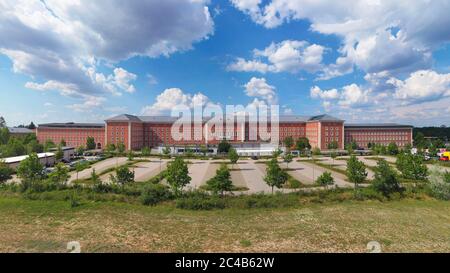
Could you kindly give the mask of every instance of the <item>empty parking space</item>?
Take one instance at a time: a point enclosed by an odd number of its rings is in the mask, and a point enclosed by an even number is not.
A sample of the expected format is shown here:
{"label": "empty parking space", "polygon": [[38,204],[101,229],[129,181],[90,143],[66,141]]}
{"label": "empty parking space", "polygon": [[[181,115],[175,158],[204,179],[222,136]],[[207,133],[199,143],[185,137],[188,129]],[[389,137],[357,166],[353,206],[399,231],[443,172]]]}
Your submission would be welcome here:
{"label": "empty parking space", "polygon": [[189,169],[189,174],[191,178],[191,182],[188,188],[195,189],[197,189],[206,184],[206,182],[215,176],[216,172],[216,171],[220,166],[219,164],[215,164],[210,161],[200,160],[194,160],[189,162],[191,163],[188,165]]}
{"label": "empty parking space", "polygon": [[112,158],[104,160],[93,165],[89,168],[82,171],[78,173],[78,176],[76,172],[72,172],[70,177],[69,182],[75,181],[77,179],[82,180],[90,178],[92,172],[95,168],[96,173],[98,174],[103,172],[111,168],[125,164],[127,162],[127,158],[123,157],[119,157],[121,158]]}
{"label": "empty parking space", "polygon": [[294,162],[290,163],[290,168],[294,170],[290,172],[293,177],[307,184],[314,184],[316,179],[320,176],[325,172],[331,172],[335,180],[335,184],[341,187],[348,187],[353,185],[346,181],[346,177],[338,172],[331,171],[325,168],[316,165],[312,163],[294,161]]}
{"label": "empty parking space", "polygon": [[[253,161],[247,160],[248,161],[243,161],[236,164],[236,169],[238,169],[242,177],[238,177],[236,173],[233,182],[237,186],[246,187],[250,190],[246,193],[260,193],[262,192],[269,193],[273,190],[268,186],[264,180],[265,174],[265,164],[258,164]],[[243,180],[237,180],[241,178]]]}

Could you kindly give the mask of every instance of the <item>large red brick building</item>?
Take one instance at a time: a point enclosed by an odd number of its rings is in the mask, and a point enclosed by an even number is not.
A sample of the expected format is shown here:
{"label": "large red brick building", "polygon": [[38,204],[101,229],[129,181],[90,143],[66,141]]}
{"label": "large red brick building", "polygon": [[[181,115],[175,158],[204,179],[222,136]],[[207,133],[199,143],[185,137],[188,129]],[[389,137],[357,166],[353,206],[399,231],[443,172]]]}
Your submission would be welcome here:
{"label": "large red brick building", "polygon": [[63,139],[66,143],[66,146],[75,147],[86,146],[88,136],[89,137],[93,137],[96,143],[98,149],[102,149],[104,147],[105,129],[105,124],[77,123],[51,123],[49,124],[40,124],[36,131],[36,135],[39,142],[43,144],[48,140],[50,140],[57,144],[59,144]]}
{"label": "large red brick building", "polygon": [[[201,145],[217,146],[221,139],[226,136],[229,142],[235,145],[256,145],[265,143],[258,134],[256,138],[252,138],[254,128],[248,118],[243,122],[235,121],[231,135],[227,135],[225,121],[222,129],[210,124],[211,119],[205,118],[196,125],[191,124],[190,139],[175,139],[172,135],[172,128],[179,118],[163,116],[134,116],[125,114],[108,119],[105,124],[79,124],[75,123],[59,124],[46,124],[40,125],[37,131],[38,139],[44,143],[48,138],[58,144],[63,138],[68,145],[76,147],[86,144],[87,137],[94,137],[98,148],[102,148],[109,144],[116,144],[123,143],[127,150],[139,150],[146,147]],[[346,143],[355,142],[362,148],[367,148],[369,143],[387,145],[394,141],[400,148],[412,143],[412,126],[392,124],[353,124],[345,125],[343,120],[327,115],[321,115],[313,117],[293,116],[281,116],[279,120],[279,142],[281,143],[288,137],[296,139],[304,137],[308,138],[312,147],[327,150],[330,143],[338,143],[338,149],[344,149]],[[269,123],[267,132],[271,133],[271,127]],[[194,138],[199,134],[200,138]]]}

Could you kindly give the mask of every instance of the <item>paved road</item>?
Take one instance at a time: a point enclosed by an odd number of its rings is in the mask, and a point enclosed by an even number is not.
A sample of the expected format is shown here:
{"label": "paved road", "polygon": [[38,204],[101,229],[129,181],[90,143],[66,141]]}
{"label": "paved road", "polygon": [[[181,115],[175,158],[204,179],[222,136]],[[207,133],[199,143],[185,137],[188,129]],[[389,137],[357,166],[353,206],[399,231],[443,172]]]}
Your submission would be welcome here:
{"label": "paved road", "polygon": [[205,185],[207,181],[215,176],[216,172],[216,171],[220,166],[220,164],[215,164],[211,161],[199,160],[191,160],[189,161],[193,164],[189,164],[189,174],[192,179],[190,185],[188,185],[188,188],[195,189],[197,189],[203,185]]}
{"label": "paved road", "polygon": [[345,176],[337,172],[331,171],[325,168],[316,165],[312,163],[294,161],[289,164],[290,169],[294,169],[295,170],[289,173],[295,178],[305,183],[310,184],[314,184],[316,179],[325,172],[331,172],[335,180],[335,184],[341,187],[349,187],[353,186],[351,183],[347,182]]}
{"label": "paved road", "polygon": [[[239,161],[235,169],[239,169],[246,186],[250,190],[245,192],[249,194],[265,192],[266,193],[271,193],[272,191],[271,187],[268,186],[264,180],[265,174],[265,164],[256,164],[255,161],[249,160]],[[236,186],[241,186],[242,182],[232,180]]]}
{"label": "paved road", "polygon": [[[127,163],[127,158],[125,157],[122,157],[118,158],[112,158],[104,160],[93,165],[88,169],[84,170],[78,174],[78,179],[88,179],[91,175],[92,172],[94,168],[97,174],[98,174],[110,168],[123,165],[123,164]],[[69,181],[69,183],[75,181],[77,178],[77,174],[76,172],[72,172]]]}
{"label": "paved road", "polygon": [[[322,159],[321,163],[329,165],[331,165],[335,168],[345,171],[347,170],[347,161],[343,160],[336,160],[335,158],[334,163],[332,158],[327,157]],[[359,160],[363,162],[366,166],[372,167],[376,166],[376,161],[373,161],[358,157]],[[371,170],[367,168],[366,170],[368,174],[368,179],[373,181],[374,177],[374,172]],[[349,157],[345,157],[346,160]]]}
{"label": "paved road", "polygon": [[131,169],[133,169],[135,173],[135,181],[138,182],[145,182],[159,174],[159,173],[167,168],[167,165],[168,161],[166,160],[154,160],[156,161],[148,162],[143,162],[135,164],[136,167]]}

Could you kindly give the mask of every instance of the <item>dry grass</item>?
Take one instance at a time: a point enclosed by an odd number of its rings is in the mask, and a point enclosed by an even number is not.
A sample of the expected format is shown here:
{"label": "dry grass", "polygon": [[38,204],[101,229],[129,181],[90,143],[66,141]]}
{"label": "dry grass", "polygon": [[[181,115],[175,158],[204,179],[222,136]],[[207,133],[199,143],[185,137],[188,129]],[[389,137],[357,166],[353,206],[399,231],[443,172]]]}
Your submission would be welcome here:
{"label": "dry grass", "polygon": [[230,209],[221,211],[188,211],[175,209],[169,205],[161,205],[156,207],[111,203],[89,203],[72,210],[67,202],[30,201],[14,198],[0,198],[0,205],[0,252],[65,252],[66,243],[75,240],[81,242],[83,252],[364,252],[369,241],[380,241],[385,252],[450,252],[450,203],[431,200],[425,201],[405,200],[385,203],[373,202],[347,202],[339,204],[318,205],[308,205],[297,208],[266,210],[261,209],[247,210]]}

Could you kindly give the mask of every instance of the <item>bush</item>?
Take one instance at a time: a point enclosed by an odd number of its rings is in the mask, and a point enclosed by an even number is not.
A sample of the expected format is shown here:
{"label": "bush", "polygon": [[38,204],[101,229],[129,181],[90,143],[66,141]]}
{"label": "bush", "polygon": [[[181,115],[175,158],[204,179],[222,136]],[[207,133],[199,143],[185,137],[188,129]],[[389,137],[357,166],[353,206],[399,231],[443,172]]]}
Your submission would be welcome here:
{"label": "bush", "polygon": [[166,186],[158,184],[149,184],[145,185],[141,192],[140,197],[141,203],[144,205],[150,205],[152,206],[164,201],[168,200],[172,198],[172,194]]}
{"label": "bush", "polygon": [[444,173],[442,173],[436,170],[431,173],[429,180],[430,180],[430,187],[432,196],[439,199],[444,200],[450,200],[450,175],[448,172]]}
{"label": "bush", "polygon": [[396,173],[386,160],[382,159],[383,160],[379,160],[377,167],[375,169],[375,177],[372,184],[374,189],[383,194],[384,196],[389,197],[392,193],[399,192],[403,191]]}
{"label": "bush", "polygon": [[181,209],[196,210],[203,210],[222,209],[226,208],[226,199],[220,198],[217,196],[212,196],[205,192],[200,190],[190,191],[191,192],[184,193],[182,197],[176,200],[176,207]]}

